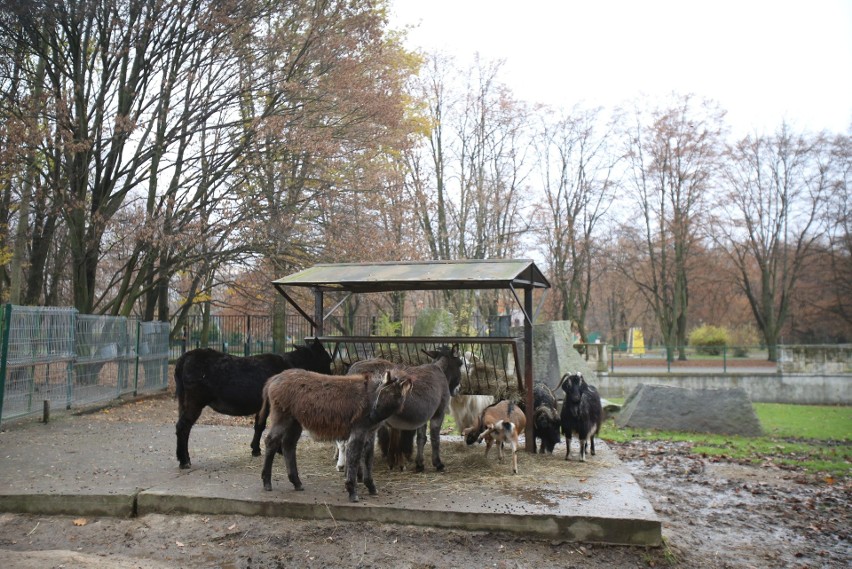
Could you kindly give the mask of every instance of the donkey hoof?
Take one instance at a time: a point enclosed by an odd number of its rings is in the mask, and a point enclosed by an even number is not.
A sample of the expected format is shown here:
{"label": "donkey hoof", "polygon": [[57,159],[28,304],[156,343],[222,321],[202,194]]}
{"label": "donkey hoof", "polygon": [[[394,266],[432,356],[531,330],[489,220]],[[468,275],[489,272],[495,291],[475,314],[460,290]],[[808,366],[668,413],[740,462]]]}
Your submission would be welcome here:
{"label": "donkey hoof", "polygon": [[349,497],[349,501],[355,503],[360,501],[358,495],[356,494],[350,494]]}
{"label": "donkey hoof", "polygon": [[297,485],[299,486],[294,486],[294,490],[297,491],[304,491],[304,487],[301,485]]}
{"label": "donkey hoof", "polygon": [[366,486],[368,490],[370,495],[377,495],[377,489],[375,485],[372,481],[368,481],[370,482],[365,482],[365,486]]}
{"label": "donkey hoof", "polygon": [[446,466],[442,463],[440,463],[434,466],[438,472],[440,472],[444,471],[445,467]]}
{"label": "donkey hoof", "polygon": [[264,482],[263,486],[265,491],[271,491],[272,489],[271,483],[265,482]]}
{"label": "donkey hoof", "polygon": [[424,472],[425,468],[423,464],[417,464],[415,468],[416,472],[420,473],[423,472]]}
{"label": "donkey hoof", "polygon": [[252,455],[252,456],[256,457],[261,456],[261,452],[260,449],[253,449],[251,453]]}
{"label": "donkey hoof", "polygon": [[185,462],[187,463],[180,463],[179,469],[188,469],[191,467],[191,463],[189,462]]}

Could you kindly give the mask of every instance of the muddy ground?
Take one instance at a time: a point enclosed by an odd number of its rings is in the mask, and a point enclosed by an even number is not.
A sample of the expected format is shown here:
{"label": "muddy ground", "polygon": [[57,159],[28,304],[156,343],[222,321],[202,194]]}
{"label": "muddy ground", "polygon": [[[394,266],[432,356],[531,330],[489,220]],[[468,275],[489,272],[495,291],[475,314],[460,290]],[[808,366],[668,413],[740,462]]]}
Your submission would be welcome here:
{"label": "muddy ground", "polygon": [[[54,517],[0,514],[0,563],[4,568],[89,567],[142,568],[179,567],[194,568],[370,567],[379,569],[448,567],[547,568],[591,568],[667,567],[704,568],[849,567],[852,562],[850,499],[851,480],[830,480],[775,466],[769,456],[762,466],[752,466],[694,454],[687,443],[635,442],[611,445],[641,485],[663,523],[664,546],[657,549],[533,540],[511,535],[405,526],[229,516],[179,516],[151,515],[133,519]],[[144,421],[159,424],[174,423],[177,404],[169,397],[158,397],[100,411],[93,416],[105,421]],[[225,417],[206,410],[199,422],[211,424],[251,424],[245,419]]]}

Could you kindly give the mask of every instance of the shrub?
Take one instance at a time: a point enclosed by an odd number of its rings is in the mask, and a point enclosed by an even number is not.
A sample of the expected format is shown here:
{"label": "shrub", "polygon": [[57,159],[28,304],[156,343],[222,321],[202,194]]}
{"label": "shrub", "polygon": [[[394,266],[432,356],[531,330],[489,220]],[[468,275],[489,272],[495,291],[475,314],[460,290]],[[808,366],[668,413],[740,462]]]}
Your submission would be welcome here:
{"label": "shrub", "polygon": [[414,326],[413,335],[418,336],[444,336],[453,335],[455,328],[455,320],[452,314],[442,309],[425,309],[420,312],[417,318]]}
{"label": "shrub", "polygon": [[758,332],[754,326],[746,324],[738,326],[729,332],[729,339],[734,352],[734,357],[746,357],[749,352],[749,348],[759,345],[761,338]]}
{"label": "shrub", "polygon": [[401,335],[403,323],[392,321],[387,314],[381,314],[377,319],[375,325],[375,334],[379,336],[397,336]]}
{"label": "shrub", "polygon": [[689,344],[696,348],[696,352],[700,354],[713,355],[720,355],[729,343],[728,334],[727,330],[721,327],[709,325],[702,325],[691,332],[689,336]]}

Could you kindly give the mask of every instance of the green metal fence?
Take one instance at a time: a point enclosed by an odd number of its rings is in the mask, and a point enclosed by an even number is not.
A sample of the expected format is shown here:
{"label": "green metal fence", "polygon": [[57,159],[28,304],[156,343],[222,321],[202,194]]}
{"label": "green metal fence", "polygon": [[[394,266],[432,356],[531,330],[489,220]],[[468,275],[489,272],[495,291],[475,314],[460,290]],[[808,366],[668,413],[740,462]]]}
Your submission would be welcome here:
{"label": "green metal fence", "polygon": [[[760,346],[688,346],[669,349],[664,346],[649,346],[633,352],[625,349],[612,349],[609,354],[609,371],[615,372],[624,371],[640,371],[644,368],[657,372],[663,370],[668,372],[687,371],[700,371],[718,373],[733,373],[744,371],[762,373],[775,373],[777,364],[768,360],[767,348]],[[682,353],[683,359],[679,358]]]}
{"label": "green metal fence", "polygon": [[81,315],[73,308],[27,307],[5,304],[0,319],[0,421],[42,412],[46,404],[52,409],[68,409],[117,398],[123,395],[150,392],[166,388],[168,384],[169,324],[162,322],[141,322],[120,317]]}

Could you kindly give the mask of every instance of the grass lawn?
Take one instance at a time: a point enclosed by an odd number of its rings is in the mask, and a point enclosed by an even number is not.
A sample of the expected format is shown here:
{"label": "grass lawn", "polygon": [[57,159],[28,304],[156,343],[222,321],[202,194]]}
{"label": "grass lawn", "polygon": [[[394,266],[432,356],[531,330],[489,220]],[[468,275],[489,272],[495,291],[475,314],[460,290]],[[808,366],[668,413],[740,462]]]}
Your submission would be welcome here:
{"label": "grass lawn", "polygon": [[635,439],[682,441],[692,443],[693,452],[710,456],[718,456],[756,464],[771,462],[780,466],[798,466],[813,474],[824,475],[828,480],[837,477],[848,477],[852,472],[852,407],[772,404],[755,403],[753,407],[764,429],[764,437],[747,437],[677,432],[664,432],[634,429],[619,429],[609,420],[600,432],[603,439],[623,442]]}

